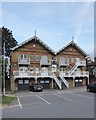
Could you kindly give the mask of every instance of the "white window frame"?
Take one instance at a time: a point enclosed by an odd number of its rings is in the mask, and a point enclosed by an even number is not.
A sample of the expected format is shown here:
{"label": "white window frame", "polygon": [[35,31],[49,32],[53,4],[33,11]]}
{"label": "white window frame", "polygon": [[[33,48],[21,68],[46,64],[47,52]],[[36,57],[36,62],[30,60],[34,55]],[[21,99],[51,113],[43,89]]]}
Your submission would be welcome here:
{"label": "white window frame", "polygon": [[23,80],[19,80],[18,83],[19,84],[23,84]]}
{"label": "white window frame", "polygon": [[29,80],[24,80],[24,84],[29,84]]}

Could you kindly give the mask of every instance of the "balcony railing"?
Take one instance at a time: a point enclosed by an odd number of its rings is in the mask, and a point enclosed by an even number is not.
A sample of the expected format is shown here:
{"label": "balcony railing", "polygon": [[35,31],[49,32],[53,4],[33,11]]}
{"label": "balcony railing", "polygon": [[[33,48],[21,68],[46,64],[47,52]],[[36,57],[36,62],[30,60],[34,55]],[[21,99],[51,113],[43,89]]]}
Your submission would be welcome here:
{"label": "balcony railing", "polygon": [[18,64],[30,65],[30,58],[22,58],[24,59],[18,58]]}
{"label": "balcony railing", "polygon": [[89,76],[89,71],[76,71],[70,75],[68,71],[63,71],[65,72],[60,72],[60,76],[61,75],[64,77],[78,77],[76,76],[80,77]]}
{"label": "balcony railing", "polygon": [[30,72],[31,71],[23,72],[17,71],[13,71],[13,74],[15,78],[22,77],[52,77],[52,72],[51,71],[45,72],[40,71]]}
{"label": "balcony railing", "polygon": [[80,60],[82,61],[78,61],[77,64],[80,66],[86,66],[86,60]]}

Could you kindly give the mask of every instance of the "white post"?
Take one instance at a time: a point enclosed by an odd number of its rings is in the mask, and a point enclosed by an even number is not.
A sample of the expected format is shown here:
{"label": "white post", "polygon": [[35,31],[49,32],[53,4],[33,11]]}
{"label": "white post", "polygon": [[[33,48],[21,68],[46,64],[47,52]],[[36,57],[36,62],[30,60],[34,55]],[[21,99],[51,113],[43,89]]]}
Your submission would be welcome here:
{"label": "white post", "polygon": [[53,77],[52,79],[52,90],[53,88]]}
{"label": "white post", "polygon": [[88,85],[89,83],[89,74],[88,76]]}
{"label": "white post", "polygon": [[3,52],[4,50],[3,57],[3,94],[5,97],[5,43],[4,41],[4,45]]}

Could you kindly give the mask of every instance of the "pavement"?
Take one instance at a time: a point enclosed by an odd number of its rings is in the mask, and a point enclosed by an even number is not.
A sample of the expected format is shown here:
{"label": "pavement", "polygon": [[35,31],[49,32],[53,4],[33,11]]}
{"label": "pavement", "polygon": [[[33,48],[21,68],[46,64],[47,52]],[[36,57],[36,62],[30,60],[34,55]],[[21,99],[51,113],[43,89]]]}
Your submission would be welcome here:
{"label": "pavement", "polygon": [[86,92],[86,87],[81,87],[79,88],[75,88],[63,90],[45,90],[42,92],[36,92],[24,91],[18,92],[16,93],[17,99],[13,101],[10,105],[11,106],[7,106],[2,109],[2,114],[3,118],[94,118],[94,93]]}

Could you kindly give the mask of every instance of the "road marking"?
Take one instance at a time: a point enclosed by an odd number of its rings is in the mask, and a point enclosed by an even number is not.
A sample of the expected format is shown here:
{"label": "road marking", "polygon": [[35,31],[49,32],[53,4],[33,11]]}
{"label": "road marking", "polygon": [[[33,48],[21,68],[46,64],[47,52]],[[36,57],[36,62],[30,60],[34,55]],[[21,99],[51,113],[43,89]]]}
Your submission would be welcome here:
{"label": "road marking", "polygon": [[6,109],[16,107],[21,107],[18,105],[15,105],[11,106],[7,106],[1,109]]}
{"label": "road marking", "polygon": [[31,97],[36,95],[21,95],[23,96],[18,96],[21,97]]}
{"label": "road marking", "polygon": [[32,102],[34,103],[30,103],[22,104],[23,106],[30,105],[40,104],[40,103],[44,104],[44,102]]}
{"label": "road marking", "polygon": [[37,95],[35,96],[37,97],[43,101],[48,104],[50,104],[50,103],[41,97]]}
{"label": "road marking", "polygon": [[19,97],[17,95],[18,102],[21,109],[22,109],[22,107]]}
{"label": "road marking", "polygon": [[78,94],[74,93],[69,93],[69,94],[77,96],[78,96],[84,97],[92,99],[95,97],[91,97],[84,95],[83,95],[76,93]]}
{"label": "road marking", "polygon": [[73,101],[73,100],[66,97],[64,97],[58,94],[55,94],[55,95],[68,101],[74,102]]}

